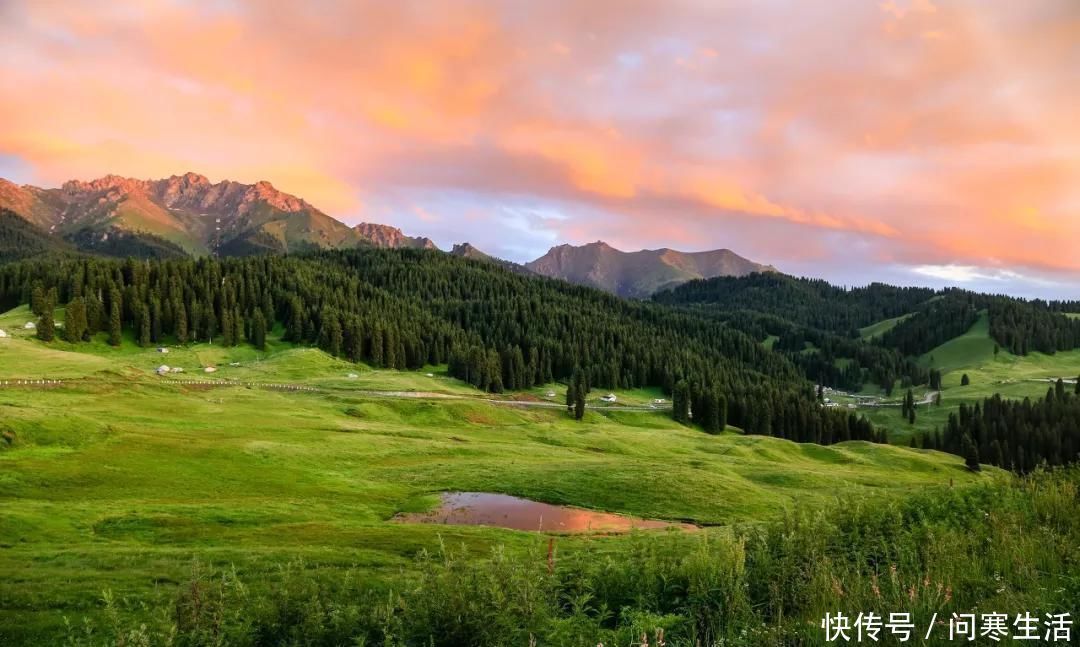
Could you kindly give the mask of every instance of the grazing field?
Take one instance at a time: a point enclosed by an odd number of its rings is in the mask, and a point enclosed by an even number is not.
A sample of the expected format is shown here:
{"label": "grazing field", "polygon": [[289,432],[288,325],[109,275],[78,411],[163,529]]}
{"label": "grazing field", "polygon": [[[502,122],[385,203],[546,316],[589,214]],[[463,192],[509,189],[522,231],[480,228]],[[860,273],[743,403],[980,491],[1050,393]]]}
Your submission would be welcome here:
{"label": "grazing field", "polygon": [[[792,510],[817,508],[843,497],[900,497],[929,488],[957,486],[1008,478],[996,469],[970,474],[957,456],[856,442],[824,447],[732,433],[711,436],[675,425],[665,413],[591,410],[579,424],[558,409],[499,404],[443,375],[438,366],[412,373],[376,370],[335,360],[314,349],[294,349],[274,340],[266,353],[203,344],[161,353],[126,342],[114,349],[100,340],[74,347],[58,341],[47,345],[24,335],[0,340],[0,379],[63,379],[51,388],[17,386],[0,387],[0,424],[13,439],[0,452],[0,643],[47,643],[66,632],[62,618],[99,620],[108,613],[136,621],[150,608],[170,603],[196,560],[218,566],[233,565],[248,582],[269,582],[281,564],[298,559],[330,570],[357,568],[365,579],[391,586],[411,572],[417,552],[448,542],[480,555],[499,544],[512,552],[536,545],[530,533],[490,528],[400,524],[390,520],[398,512],[425,510],[440,491],[494,492],[642,517],[728,527],[779,519]],[[559,540],[567,553],[598,543],[620,552],[629,537],[573,537]],[[658,391],[617,392],[621,403],[650,403]],[[179,377],[204,381],[234,379],[248,385],[185,385],[171,382]],[[562,398],[562,389],[554,385],[506,399],[545,399],[549,389]],[[160,378],[151,372],[160,364],[185,367],[185,375]],[[275,382],[309,386],[320,390],[291,392],[264,387]],[[25,313],[6,313],[0,321],[25,319]],[[212,376],[199,371],[208,364],[219,368]],[[116,601],[103,607],[104,590]]]}

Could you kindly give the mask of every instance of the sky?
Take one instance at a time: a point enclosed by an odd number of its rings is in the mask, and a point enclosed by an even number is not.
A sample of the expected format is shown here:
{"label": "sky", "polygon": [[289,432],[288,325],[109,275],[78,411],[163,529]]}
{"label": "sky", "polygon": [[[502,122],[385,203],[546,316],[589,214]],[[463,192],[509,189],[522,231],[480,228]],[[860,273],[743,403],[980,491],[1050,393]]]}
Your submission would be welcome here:
{"label": "sky", "polygon": [[1030,296],[1080,298],[1080,4],[1075,0],[831,0],[827,2],[691,0],[328,2],[128,0],[85,3],[44,0],[0,0],[0,177],[46,187],[109,174],[155,179],[194,170],[214,180],[268,181],[348,223],[380,222],[433,238],[443,248],[465,240],[490,253],[516,261],[532,260],[555,244],[602,240],[625,250],[666,247],[690,251],[724,248],[785,271],[854,286],[877,280],[903,284],[950,285]]}

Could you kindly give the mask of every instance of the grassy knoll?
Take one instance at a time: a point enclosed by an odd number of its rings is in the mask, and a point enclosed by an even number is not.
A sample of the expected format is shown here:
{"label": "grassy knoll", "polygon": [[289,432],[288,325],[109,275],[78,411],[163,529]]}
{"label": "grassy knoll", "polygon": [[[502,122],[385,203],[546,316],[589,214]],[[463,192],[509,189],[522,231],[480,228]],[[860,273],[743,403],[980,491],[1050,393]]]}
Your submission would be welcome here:
{"label": "grassy knoll", "polygon": [[[593,410],[578,424],[558,410],[498,405],[433,369],[416,372],[377,371],[335,360],[316,350],[290,348],[274,340],[267,352],[196,344],[164,355],[126,342],[114,349],[100,339],[74,347],[58,341],[47,345],[24,336],[0,341],[0,378],[64,378],[59,389],[0,388],[0,425],[15,435],[0,455],[0,644],[46,644],[63,632],[63,617],[99,619],[114,611],[133,623],[146,615],[144,607],[171,603],[193,560],[234,567],[256,589],[275,579],[280,564],[294,560],[336,572],[355,567],[363,580],[392,587],[413,570],[417,553],[445,542],[482,555],[497,543],[512,552],[536,545],[530,534],[482,527],[408,526],[388,521],[395,513],[424,506],[440,490],[490,491],[641,516],[728,525],[780,518],[786,511],[818,507],[845,496],[898,496],[955,482],[958,486],[1006,478],[997,469],[974,475],[962,469],[959,457],[856,442],[824,447],[729,433],[714,437],[677,426],[663,414]],[[160,362],[187,368],[187,377],[297,383],[325,387],[321,392],[284,392],[241,386],[212,387],[172,385],[150,373]],[[578,538],[559,540],[568,553],[587,545],[622,552],[632,538]],[[434,391],[463,396],[455,399],[373,397],[359,391]],[[619,393],[621,402],[646,402],[659,394],[645,390]],[[106,589],[121,602],[109,611],[100,602]],[[208,363],[221,367],[212,377],[195,371]],[[0,321],[24,319],[24,313],[6,313]]]}
{"label": "grassy knoll", "polygon": [[936,368],[946,372],[962,367],[978,365],[992,359],[994,355],[995,344],[989,333],[989,315],[984,312],[968,332],[958,337],[954,338],[923,355],[920,361],[926,366]]}
{"label": "grassy knoll", "polygon": [[860,336],[864,339],[872,339],[880,336],[893,329],[900,323],[912,316],[910,313],[901,316],[880,321],[869,326],[859,329]]}

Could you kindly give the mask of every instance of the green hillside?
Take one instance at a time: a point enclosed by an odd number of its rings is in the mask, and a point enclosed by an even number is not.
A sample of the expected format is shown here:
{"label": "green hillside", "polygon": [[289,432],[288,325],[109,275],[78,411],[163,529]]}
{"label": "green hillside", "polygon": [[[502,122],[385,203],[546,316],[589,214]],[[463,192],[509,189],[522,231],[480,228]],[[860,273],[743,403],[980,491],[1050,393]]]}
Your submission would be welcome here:
{"label": "green hillside", "polygon": [[861,338],[866,339],[873,339],[878,337],[891,330],[913,315],[909,313],[901,316],[883,320],[860,329],[859,332]]}
{"label": "green hillside", "polygon": [[989,334],[989,316],[983,312],[976,323],[963,335],[956,337],[926,353],[920,358],[920,362],[929,367],[936,368],[945,372],[968,366],[975,366],[993,359],[995,343]]}
{"label": "green hillside", "polygon": [[[0,623],[11,637],[54,636],[62,630],[62,617],[99,616],[102,589],[141,603],[165,604],[194,559],[233,565],[257,580],[281,561],[300,557],[335,569],[360,564],[369,577],[392,579],[420,548],[451,540],[482,552],[491,544],[521,545],[528,533],[479,527],[408,526],[388,521],[395,513],[430,503],[427,493],[449,490],[502,492],[538,500],[647,517],[726,525],[774,519],[797,506],[824,505],[839,496],[896,496],[929,486],[992,480],[996,471],[973,476],[951,455],[857,442],[825,447],[729,433],[714,437],[676,425],[665,413],[593,410],[580,425],[557,408],[506,406],[432,368],[418,371],[377,370],[342,362],[313,349],[292,349],[275,338],[267,352],[199,344],[162,354],[126,343],[115,349],[97,339],[91,344],[46,346],[19,330],[14,338],[0,339],[0,379],[65,379],[53,388],[0,386],[1,424],[15,441],[0,453],[0,573]],[[185,374],[159,379],[151,370],[160,363],[185,367]],[[232,386],[182,385],[178,379],[251,382]],[[625,402],[643,401],[655,392],[617,392]],[[320,388],[315,392],[274,390],[272,383]],[[25,320],[25,311],[0,315],[4,325]],[[510,394],[505,399],[542,399],[533,394]],[[220,367],[212,376],[198,371],[204,364]]]}

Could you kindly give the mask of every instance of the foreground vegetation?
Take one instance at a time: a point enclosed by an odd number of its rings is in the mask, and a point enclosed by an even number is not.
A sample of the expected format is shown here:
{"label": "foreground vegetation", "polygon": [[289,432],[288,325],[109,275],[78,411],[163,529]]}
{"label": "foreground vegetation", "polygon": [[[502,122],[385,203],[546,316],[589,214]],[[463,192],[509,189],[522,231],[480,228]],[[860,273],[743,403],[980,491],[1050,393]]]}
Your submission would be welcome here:
{"label": "foreground vegetation", "polygon": [[[936,488],[899,502],[873,498],[815,513],[797,513],[764,525],[689,535],[634,535],[618,543],[572,544],[566,552],[553,552],[551,543],[531,539],[511,549],[501,546],[473,559],[464,548],[444,542],[433,552],[420,551],[412,573],[391,585],[374,585],[359,571],[330,571],[297,561],[282,567],[265,591],[250,590],[234,568],[215,569],[196,563],[189,578],[176,589],[175,598],[136,625],[120,619],[125,605],[106,593],[104,620],[68,629],[70,644],[289,645],[381,644],[386,645],[630,645],[665,643],[669,645],[826,645],[819,621],[828,613],[909,613],[916,629],[911,644],[943,644],[948,633],[944,620],[924,638],[937,619],[970,612],[1072,614],[1080,597],[1080,562],[1074,548],[1080,544],[1080,472],[1074,469],[959,490]],[[896,643],[886,630],[883,642]]]}

